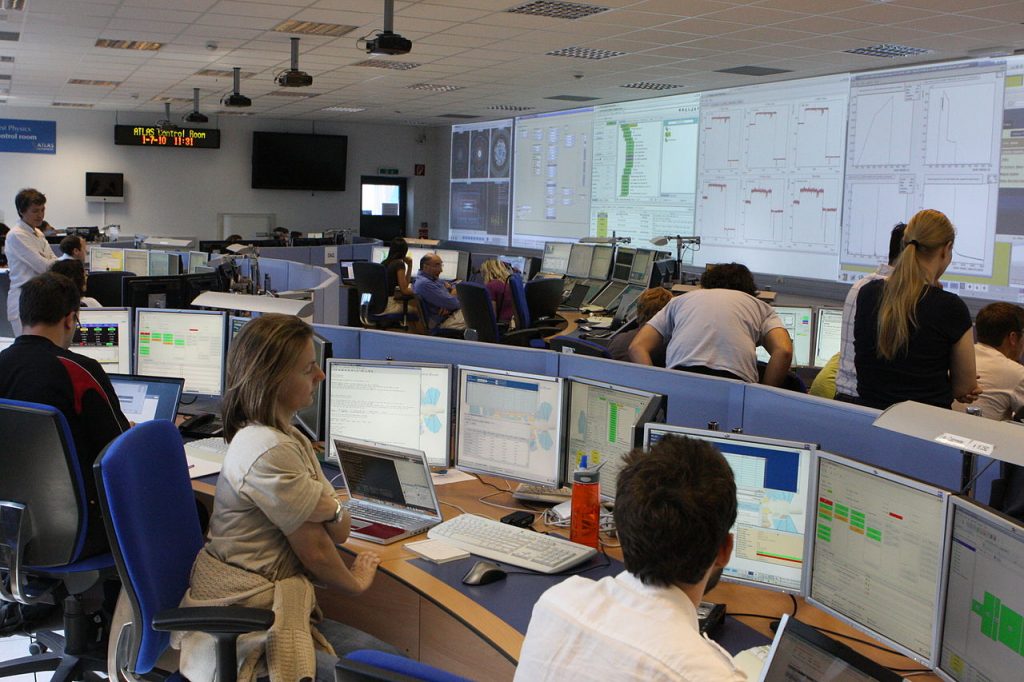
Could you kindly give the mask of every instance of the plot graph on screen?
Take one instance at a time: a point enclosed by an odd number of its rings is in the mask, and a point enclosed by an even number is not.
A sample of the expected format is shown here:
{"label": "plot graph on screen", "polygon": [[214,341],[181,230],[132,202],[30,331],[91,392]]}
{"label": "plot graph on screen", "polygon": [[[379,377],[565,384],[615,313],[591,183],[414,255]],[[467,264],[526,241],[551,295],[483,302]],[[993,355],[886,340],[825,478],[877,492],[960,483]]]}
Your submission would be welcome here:
{"label": "plot graph on screen", "polygon": [[752,169],[771,169],[785,167],[788,161],[787,147],[790,118],[788,106],[775,106],[773,107],[757,107],[747,111],[747,144],[746,155],[748,167]]}
{"label": "plot graph on screen", "polygon": [[708,170],[722,170],[735,169],[741,167],[741,159],[742,125],[743,119],[741,110],[720,110],[713,115],[702,117],[701,134],[701,142],[703,153],[703,169]]}
{"label": "plot graph on screen", "polygon": [[[896,92],[888,92],[862,95],[856,101],[856,118],[858,127],[853,154],[852,166],[905,166],[911,162],[912,127],[914,108],[913,100],[905,96],[901,89]],[[864,129],[862,134],[858,128],[862,125]]]}
{"label": "plot graph on screen", "polygon": [[939,210],[946,214],[957,229],[953,259],[946,272],[951,275],[960,274],[970,275],[991,274],[994,243],[994,221],[988,219],[990,189],[989,185],[953,185],[946,183],[926,183],[924,189],[924,206]]}
{"label": "plot graph on screen", "polygon": [[929,94],[929,105],[927,113],[927,138],[925,163],[930,166],[939,165],[961,165],[988,164],[990,160],[991,132],[987,126],[977,126],[975,121],[991,121],[996,100],[993,81],[932,88]]}
{"label": "plot graph on screen", "polygon": [[801,167],[841,167],[845,142],[846,120],[846,108],[830,103],[802,103],[798,109],[796,124],[797,128],[795,156],[797,165]]}
{"label": "plot graph on screen", "polygon": [[742,198],[743,236],[748,241],[781,241],[784,215],[785,196],[784,192],[785,180],[761,180],[743,182]]}
{"label": "plot graph on screen", "polygon": [[788,200],[791,206],[789,214],[791,239],[794,243],[825,246],[837,244],[839,221],[839,211],[841,182],[837,179],[811,179],[806,181],[794,181],[789,183],[789,195]]}
{"label": "plot graph on screen", "polygon": [[737,214],[737,196],[739,189],[739,183],[735,183],[723,181],[710,181],[701,184],[698,199],[698,210],[701,217],[702,227],[702,234],[706,240],[710,237],[715,239],[728,240],[736,238],[739,221]]}
{"label": "plot graph on screen", "polygon": [[848,209],[850,229],[844,231],[844,254],[867,264],[877,264],[888,261],[888,247],[891,230],[896,223],[907,220],[911,211],[909,202],[913,195],[902,192],[898,184],[858,182],[847,187],[846,201],[852,206],[858,207],[856,211]]}

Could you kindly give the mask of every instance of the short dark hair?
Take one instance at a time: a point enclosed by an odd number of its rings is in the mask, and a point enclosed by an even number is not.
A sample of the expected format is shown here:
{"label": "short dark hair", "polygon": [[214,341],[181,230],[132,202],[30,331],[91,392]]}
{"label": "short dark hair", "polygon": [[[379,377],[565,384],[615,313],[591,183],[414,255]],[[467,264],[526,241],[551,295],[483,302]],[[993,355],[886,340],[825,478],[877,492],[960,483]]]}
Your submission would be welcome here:
{"label": "short dark hair", "polygon": [[56,260],[50,268],[50,271],[68,278],[78,287],[81,292],[84,292],[86,287],[86,275],[84,266],[82,262],[75,259]]}
{"label": "short dark hair", "polygon": [[29,280],[22,286],[19,302],[19,314],[22,325],[26,328],[40,324],[55,324],[71,313],[80,310],[81,292],[70,279],[62,275],[50,272],[46,272]]}
{"label": "short dark hair", "polygon": [[903,249],[903,238],[907,225],[903,222],[899,222],[893,228],[891,232],[890,239],[888,257],[888,262],[891,266],[895,263]]}
{"label": "short dark hair", "polygon": [[698,584],[713,563],[719,550],[726,542],[737,515],[737,493],[733,472],[723,456],[711,443],[693,438],[666,436],[647,452],[636,449],[627,455],[617,481],[614,516],[627,570],[647,585]]}
{"label": "short dark hair", "polygon": [[73,255],[73,251],[84,249],[84,240],[81,236],[75,235],[68,235],[62,239],[59,245],[60,250],[65,254],[69,256]]}
{"label": "short dark hair", "polygon": [[1024,329],[1024,307],[1005,302],[996,302],[986,306],[979,311],[975,322],[978,342],[994,347],[999,347],[1011,332],[1021,333]]}
{"label": "short dark hair", "polygon": [[724,263],[707,266],[701,278],[701,288],[706,289],[720,288],[740,291],[756,296],[757,289],[751,272],[744,264],[734,263]]}
{"label": "short dark hair", "polygon": [[15,198],[16,209],[19,217],[33,205],[45,205],[46,201],[46,197],[40,192],[32,188],[24,188],[18,192]]}

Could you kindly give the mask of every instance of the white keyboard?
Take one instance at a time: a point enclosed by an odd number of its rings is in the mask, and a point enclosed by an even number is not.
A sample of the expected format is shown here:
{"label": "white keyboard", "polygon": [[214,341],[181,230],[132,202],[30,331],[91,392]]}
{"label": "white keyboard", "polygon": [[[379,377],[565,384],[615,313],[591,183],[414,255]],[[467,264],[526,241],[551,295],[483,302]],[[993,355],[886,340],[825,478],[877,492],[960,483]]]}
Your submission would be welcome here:
{"label": "white keyboard", "polygon": [[571,499],[572,489],[568,487],[556,488],[532,484],[520,483],[513,493],[513,498],[518,500],[544,502],[554,504],[558,504]]}
{"label": "white keyboard", "polygon": [[461,549],[488,559],[547,574],[556,573],[581,563],[597,553],[595,549],[529,530],[520,528],[475,515],[463,514],[434,527],[428,533],[429,538],[442,540]]}
{"label": "white keyboard", "polygon": [[185,450],[187,454],[191,450],[197,450],[203,453],[210,453],[218,455],[222,458],[226,455],[229,447],[227,442],[221,437],[208,438],[191,441],[185,444]]}

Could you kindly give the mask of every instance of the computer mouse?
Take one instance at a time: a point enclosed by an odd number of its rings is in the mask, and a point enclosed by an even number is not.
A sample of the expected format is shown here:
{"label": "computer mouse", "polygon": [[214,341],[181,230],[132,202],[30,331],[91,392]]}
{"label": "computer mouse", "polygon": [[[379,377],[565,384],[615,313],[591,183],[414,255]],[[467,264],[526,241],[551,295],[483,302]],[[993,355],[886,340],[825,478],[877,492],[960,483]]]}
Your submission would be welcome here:
{"label": "computer mouse", "polygon": [[462,580],[463,584],[472,585],[486,585],[506,578],[507,573],[495,563],[487,561],[478,561],[464,576]]}

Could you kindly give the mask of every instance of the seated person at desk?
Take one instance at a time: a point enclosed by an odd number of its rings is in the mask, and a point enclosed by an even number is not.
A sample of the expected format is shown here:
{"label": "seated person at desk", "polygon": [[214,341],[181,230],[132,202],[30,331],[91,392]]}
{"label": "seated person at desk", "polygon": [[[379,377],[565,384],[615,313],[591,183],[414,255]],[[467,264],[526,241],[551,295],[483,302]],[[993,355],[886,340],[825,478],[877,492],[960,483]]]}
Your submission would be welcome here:
{"label": "seated person at desk", "polygon": [[667,340],[666,367],[697,373],[736,379],[750,383],[758,383],[756,348],[762,344],[771,355],[762,383],[773,386],[782,386],[789,371],[793,352],[792,341],[782,322],[772,307],[756,298],[756,287],[749,269],[741,263],[727,263],[709,267],[701,277],[701,289],[678,296],[641,328],[629,348],[631,362],[653,365],[651,354]]}
{"label": "seated person at desk", "polygon": [[483,278],[483,282],[494,305],[496,313],[496,318],[499,323],[509,323],[515,315],[513,297],[508,280],[511,274],[510,267],[498,259],[488,259],[481,266],[480,271]]}
{"label": "seated person at desk", "polygon": [[[629,347],[639,330],[672,300],[672,294],[662,287],[655,287],[646,290],[637,298],[636,313],[636,329],[615,335],[607,347],[613,359],[629,362]],[[663,343],[651,354],[653,365],[659,367],[665,367],[665,348]]]}
{"label": "seated person at desk", "polygon": [[384,261],[386,285],[389,297],[387,307],[382,314],[397,314],[406,312],[407,301],[413,297],[413,290],[411,284],[411,275],[412,261],[408,254],[408,246],[406,240],[401,237],[395,237],[391,242],[387,256]]}
{"label": "seated person at desk", "polygon": [[68,351],[77,327],[80,294],[78,288],[67,277],[52,273],[45,273],[27,281],[21,288],[19,304],[23,332],[9,348],[0,353],[0,398],[50,405],[60,410],[68,422],[83,475],[90,514],[85,556],[110,551],[104,526],[100,518],[92,467],[96,458],[106,445],[129,427],[109,379],[98,362],[91,358]]}
{"label": "seated person at desk", "polygon": [[733,472],[722,455],[707,442],[669,436],[645,453],[637,448],[627,456],[618,477],[614,515],[627,571],[596,581],[574,575],[544,593],[535,605],[514,678],[521,681],[554,680],[675,680],[681,682],[745,681],[729,654],[699,632],[697,608],[705,593],[714,587],[733,550],[733,537],[730,530],[738,512]]}
{"label": "seated person at desk", "polygon": [[81,296],[81,307],[101,307],[100,302],[96,299],[85,295],[86,293],[88,275],[82,262],[74,259],[66,259],[54,262],[50,269],[50,271],[64,276],[71,280],[79,289]]}
{"label": "seated person at desk", "polygon": [[413,290],[422,302],[428,328],[432,329],[439,327],[446,329],[466,329],[459,300],[452,292],[454,288],[452,284],[439,278],[444,265],[441,257],[436,254],[428,253],[421,258],[419,274],[413,283]]}
{"label": "seated person at desk", "polygon": [[[333,682],[336,657],[362,647],[396,651],[361,631],[321,618],[311,581],[352,595],[364,592],[372,582],[380,559],[371,551],[358,555],[350,571],[334,546],[347,540],[351,520],[322,471],[310,443],[291,424],[295,412],[311,404],[313,392],[325,377],[316,361],[311,327],[292,315],[266,314],[246,324],[230,346],[227,367],[227,390],[221,407],[225,438],[230,443],[217,484],[208,541],[196,559],[182,607],[216,604],[274,608],[276,621],[267,634],[240,638],[240,680],[254,680],[269,665],[271,679],[290,681],[313,677],[320,682]],[[182,649],[180,669],[189,680],[211,679],[215,660],[212,638],[200,632],[175,634],[172,643]],[[277,656],[266,657],[267,642],[276,643]]]}
{"label": "seated person at desk", "polygon": [[57,259],[61,261],[72,259],[79,261],[84,264],[88,262],[88,250],[87,243],[84,238],[78,235],[68,235],[62,239],[59,245],[62,255]]}

